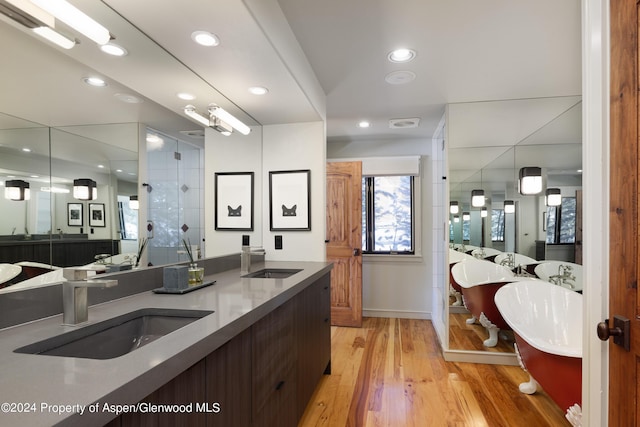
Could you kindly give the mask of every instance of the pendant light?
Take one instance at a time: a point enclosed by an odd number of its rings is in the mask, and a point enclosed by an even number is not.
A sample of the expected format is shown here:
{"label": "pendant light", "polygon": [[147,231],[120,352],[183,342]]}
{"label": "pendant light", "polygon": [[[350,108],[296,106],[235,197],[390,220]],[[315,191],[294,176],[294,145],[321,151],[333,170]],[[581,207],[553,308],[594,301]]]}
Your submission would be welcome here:
{"label": "pendant light", "polygon": [[481,212],[481,217],[484,218],[488,216],[488,211],[486,207],[482,207]]}
{"label": "pendant light", "polygon": [[453,214],[458,214],[459,212],[459,204],[457,201],[454,201],[450,202],[450,213]]}
{"label": "pendant light", "polygon": [[505,200],[504,203],[504,212],[507,214],[515,213],[515,204],[513,200]]}
{"label": "pendant light", "polygon": [[131,195],[129,199],[129,208],[133,210],[138,210],[139,208],[139,203],[138,196],[136,195]]}
{"label": "pendant light", "polygon": [[468,212],[463,212],[463,216],[462,214],[463,221],[469,221],[470,219],[470,213]]}
{"label": "pendant light", "polygon": [[96,183],[94,180],[87,178],[80,179],[74,179],[73,196],[74,198],[80,200],[93,200],[97,199],[97,192]]}
{"label": "pendant light", "polygon": [[546,190],[545,197],[545,204],[548,206],[559,206],[561,203],[561,190],[558,188],[549,188]]}
{"label": "pendant light", "polygon": [[17,201],[22,201],[30,199],[30,185],[28,182],[21,180],[6,180],[5,183],[5,198],[10,200]]}
{"label": "pendant light", "polygon": [[472,207],[481,207],[485,205],[485,202],[484,191],[482,188],[483,179],[482,178],[482,169],[480,170],[481,174],[481,188],[472,190],[471,199],[471,203]]}
{"label": "pendant light", "polygon": [[459,215],[454,215],[453,220],[454,218],[454,223],[458,223],[460,220]]}
{"label": "pendant light", "polygon": [[542,190],[542,172],[540,167],[522,167],[519,172],[519,190],[520,194],[525,195],[532,195],[540,193]]}

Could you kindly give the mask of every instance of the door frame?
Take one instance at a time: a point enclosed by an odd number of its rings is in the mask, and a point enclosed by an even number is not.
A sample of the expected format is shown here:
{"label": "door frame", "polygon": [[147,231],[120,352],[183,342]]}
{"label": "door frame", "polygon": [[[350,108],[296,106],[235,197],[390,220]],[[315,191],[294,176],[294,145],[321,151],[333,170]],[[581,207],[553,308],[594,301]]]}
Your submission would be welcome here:
{"label": "door frame", "polygon": [[582,186],[584,191],[583,228],[584,244],[583,248],[584,276],[589,278],[583,297],[583,382],[582,405],[584,426],[606,426],[608,421],[608,343],[601,342],[596,336],[595,327],[597,323],[608,317],[609,291],[608,281],[609,211],[609,62],[609,2],[598,0],[581,0],[582,28],[582,47],[583,145],[582,149],[583,167]]}

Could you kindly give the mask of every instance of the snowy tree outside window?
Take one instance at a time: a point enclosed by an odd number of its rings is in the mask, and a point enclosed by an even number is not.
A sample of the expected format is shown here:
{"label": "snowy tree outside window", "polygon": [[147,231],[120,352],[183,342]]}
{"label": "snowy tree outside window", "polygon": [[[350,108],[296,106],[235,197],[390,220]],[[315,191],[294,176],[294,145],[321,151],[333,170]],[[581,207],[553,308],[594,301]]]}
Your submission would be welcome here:
{"label": "snowy tree outside window", "polygon": [[363,199],[362,215],[363,235],[362,246],[365,253],[410,254],[414,253],[413,201],[414,195],[413,176],[376,176],[376,177],[363,177]]}

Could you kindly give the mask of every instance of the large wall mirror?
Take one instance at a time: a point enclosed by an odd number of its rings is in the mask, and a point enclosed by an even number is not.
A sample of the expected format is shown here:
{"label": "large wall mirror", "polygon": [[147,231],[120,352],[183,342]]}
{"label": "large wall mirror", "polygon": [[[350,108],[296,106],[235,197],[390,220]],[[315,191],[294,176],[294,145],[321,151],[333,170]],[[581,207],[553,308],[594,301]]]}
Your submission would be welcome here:
{"label": "large wall mirror", "polygon": [[[582,155],[582,104],[579,96],[523,100],[517,100],[451,105],[448,114],[449,138],[448,160],[449,201],[459,205],[459,214],[448,213],[450,249],[467,255],[499,262],[510,268],[508,253],[518,261],[514,264],[530,263],[529,271],[523,271],[523,275],[534,274],[534,263],[564,262],[568,265],[581,264],[581,233]],[[495,346],[486,346],[488,332],[478,321],[471,325],[466,322],[471,316],[460,301],[460,295],[448,295],[449,318],[449,349],[464,351],[514,353],[513,341],[508,331],[501,333]],[[542,193],[523,197],[518,190],[519,170],[524,167],[540,167],[542,174]],[[559,207],[546,206],[544,191],[548,188],[559,189],[562,202]],[[472,190],[484,190],[486,216],[482,216],[482,209],[471,205]],[[505,201],[514,201],[515,211],[512,215],[505,213]],[[497,123],[502,123],[498,128],[487,128]]]}
{"label": "large wall mirror", "polygon": [[[0,179],[3,185],[9,181],[21,181],[29,184],[30,200],[9,200],[0,195],[0,231],[1,265],[23,263],[20,279],[28,279],[25,274],[29,267],[48,269],[94,262],[96,255],[136,254],[142,240],[150,238],[142,266],[186,261],[181,238],[201,246],[204,235],[204,130],[185,116],[162,106],[170,103],[165,99],[145,98],[149,82],[146,74],[162,68],[180,73],[182,83],[208,100],[226,108],[254,128],[252,138],[260,140],[259,125],[241,112],[233,103],[101,1],[87,4],[87,12],[114,31],[119,41],[137,54],[122,58],[105,55],[88,43],[80,43],[68,52],[38,38],[28,29],[0,14],[0,44],[3,54],[3,78],[0,84]],[[90,179],[96,183],[97,198],[86,202],[72,197],[74,179]],[[86,78],[98,75],[107,81],[105,88],[86,85]],[[132,196],[139,198],[139,211],[128,205]],[[179,105],[185,104],[172,93],[168,94]]]}

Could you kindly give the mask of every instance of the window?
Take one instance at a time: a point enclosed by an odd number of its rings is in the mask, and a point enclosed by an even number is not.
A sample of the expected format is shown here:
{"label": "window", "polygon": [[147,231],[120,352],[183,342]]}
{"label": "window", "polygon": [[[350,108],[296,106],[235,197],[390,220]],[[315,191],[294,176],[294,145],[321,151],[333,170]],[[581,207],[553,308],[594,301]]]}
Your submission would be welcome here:
{"label": "window", "polygon": [[363,180],[362,228],[362,247],[364,253],[377,254],[415,254],[414,241],[414,176],[380,176],[370,177],[364,176]]}
{"label": "window", "polygon": [[138,214],[137,210],[131,209],[129,206],[129,201],[128,197],[118,196],[118,214],[121,239],[126,240],[136,240],[138,237]]}
{"label": "window", "polygon": [[493,209],[491,215],[491,236],[492,242],[504,242],[505,238],[505,214],[503,209]]}
{"label": "window", "polygon": [[563,197],[560,206],[553,206],[547,207],[546,230],[546,244],[556,244],[575,243],[576,200],[575,197]]}

